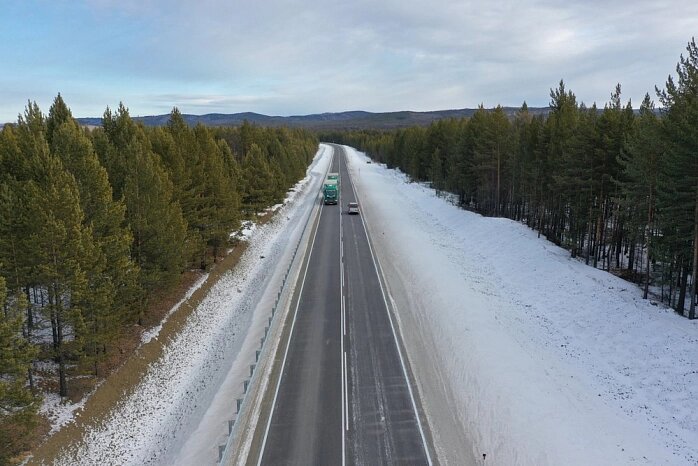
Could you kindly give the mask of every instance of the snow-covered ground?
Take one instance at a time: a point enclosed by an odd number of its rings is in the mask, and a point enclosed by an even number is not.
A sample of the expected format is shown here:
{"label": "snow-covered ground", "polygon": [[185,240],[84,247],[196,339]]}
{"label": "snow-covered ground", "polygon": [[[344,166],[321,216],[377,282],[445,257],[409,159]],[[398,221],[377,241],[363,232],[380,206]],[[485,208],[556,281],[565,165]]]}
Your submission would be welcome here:
{"label": "snow-covered ground", "polygon": [[253,361],[254,349],[249,342],[257,339],[256,334],[268,317],[270,296],[277,292],[283,270],[300,235],[302,227],[314,204],[332,153],[331,148],[323,145],[317,153],[305,179],[299,182],[273,220],[267,224],[246,230],[246,238],[249,244],[238,265],[218,282],[188,318],[183,330],[166,343],[161,358],[152,364],[142,380],[131,393],[127,393],[101,424],[87,430],[81,442],[66,448],[53,464],[116,465],[170,464],[214,464],[218,457],[217,446],[224,443],[227,435],[227,420],[233,417],[236,399],[242,392],[243,369],[249,370],[249,362]]}
{"label": "snow-covered ground", "polygon": [[189,300],[194,293],[205,283],[208,277],[208,273],[204,273],[199,278],[186,293],[184,297],[179,301],[169,310],[160,323],[159,323],[152,328],[144,331],[141,337],[141,343],[145,344],[158,337],[163,325],[167,322],[174,312],[176,312],[182,304]]}
{"label": "snow-covered ground", "polygon": [[570,258],[568,252],[544,240],[529,228],[508,219],[488,218],[456,208],[424,186],[409,182],[403,174],[376,164],[367,164],[365,155],[348,148],[350,168],[375,249],[392,294],[403,337],[441,459],[448,464],[561,465],[698,464],[698,411],[694,404],[698,396],[698,324],[678,316],[664,306],[641,299],[641,292],[635,285]]}
{"label": "snow-covered ground", "polygon": [[88,398],[97,387],[86,396],[76,403],[66,403],[56,392],[46,392],[42,393],[42,404],[38,412],[49,420],[51,426],[48,435],[52,435],[66,425],[74,421],[75,414],[83,408]]}

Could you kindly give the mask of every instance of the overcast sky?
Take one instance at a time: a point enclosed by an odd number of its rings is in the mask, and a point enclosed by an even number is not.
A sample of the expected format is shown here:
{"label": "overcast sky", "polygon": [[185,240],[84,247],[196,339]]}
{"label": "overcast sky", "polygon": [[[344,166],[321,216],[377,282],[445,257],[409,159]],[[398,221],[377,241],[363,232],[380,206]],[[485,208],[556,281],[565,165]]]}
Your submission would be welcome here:
{"label": "overcast sky", "polygon": [[186,114],[252,112],[274,115],[287,115],[356,110],[378,111],[446,109],[497,105],[518,106],[525,100],[531,106],[546,106],[550,91],[562,78],[581,102],[604,104],[618,81],[623,87],[623,98],[638,106],[647,91],[654,97],[654,85],[663,87],[692,36],[698,33],[698,0],[582,1],[350,0],[3,0],[0,6],[0,122],[15,121],[29,99],[37,101],[44,112],[59,91],[76,116],[101,116],[107,105],[114,107],[122,100],[134,116],[168,113],[174,105]]}

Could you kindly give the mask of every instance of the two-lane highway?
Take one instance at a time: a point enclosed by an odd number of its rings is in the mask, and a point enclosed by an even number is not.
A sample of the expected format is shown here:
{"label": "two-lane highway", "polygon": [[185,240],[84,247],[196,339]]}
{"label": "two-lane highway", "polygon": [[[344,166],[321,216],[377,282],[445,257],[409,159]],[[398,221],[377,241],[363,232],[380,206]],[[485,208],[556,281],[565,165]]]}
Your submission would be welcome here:
{"label": "two-lane highway", "polygon": [[282,360],[282,370],[263,435],[259,464],[268,465],[292,464],[297,465],[431,464],[424,431],[417,414],[417,404],[407,378],[405,363],[398,346],[396,331],[387,308],[387,302],[362,216],[346,214],[347,203],[356,201],[356,195],[346,165],[344,149],[334,145],[334,155],[331,172],[340,172],[340,205],[322,206],[291,324],[290,339]]}

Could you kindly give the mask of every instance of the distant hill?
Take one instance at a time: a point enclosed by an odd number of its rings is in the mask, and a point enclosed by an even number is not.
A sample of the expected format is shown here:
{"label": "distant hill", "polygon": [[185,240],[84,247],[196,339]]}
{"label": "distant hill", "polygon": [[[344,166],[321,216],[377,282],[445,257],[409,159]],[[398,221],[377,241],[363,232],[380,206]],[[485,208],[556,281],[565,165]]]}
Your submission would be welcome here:
{"label": "distant hill", "polygon": [[[377,113],[361,111],[353,111],[295,116],[271,116],[250,112],[227,114],[216,113],[201,115],[182,114],[184,119],[191,126],[201,123],[208,126],[239,126],[245,121],[262,126],[284,126],[326,130],[333,129],[388,129],[430,124],[438,119],[471,117],[477,109],[455,109],[423,112],[405,111]],[[158,126],[165,125],[169,118],[169,114],[152,116],[134,117],[134,120],[139,121],[148,126]],[[101,118],[77,118],[82,125],[101,125]],[[533,114],[548,114],[549,107],[534,108],[529,106],[529,111]],[[512,116],[518,111],[518,107],[503,107],[506,113]]]}

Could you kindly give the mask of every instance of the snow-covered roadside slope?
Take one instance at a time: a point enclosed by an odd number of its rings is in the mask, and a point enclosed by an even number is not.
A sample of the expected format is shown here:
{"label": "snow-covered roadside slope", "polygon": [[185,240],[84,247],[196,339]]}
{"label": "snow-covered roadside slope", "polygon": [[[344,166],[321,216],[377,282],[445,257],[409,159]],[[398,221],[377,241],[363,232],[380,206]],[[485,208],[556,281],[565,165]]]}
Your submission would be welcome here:
{"label": "snow-covered roadside slope", "polygon": [[408,183],[404,175],[376,164],[367,165],[365,156],[348,147],[350,169],[377,253],[394,296],[403,337],[442,460],[452,464],[468,464],[464,457],[489,465],[559,465],[698,464],[698,410],[692,406],[698,395],[698,325],[641,299],[640,290],[632,284],[569,258],[569,253],[544,240],[523,225],[506,219],[486,218],[454,207],[420,184]]}
{"label": "snow-covered roadside slope", "polygon": [[[227,432],[227,422],[234,412],[235,397],[243,378],[235,380],[238,355],[243,360],[242,366],[249,364],[249,355],[245,351],[246,337],[266,315],[257,315],[258,304],[264,301],[267,289],[278,289],[277,265],[285,263],[300,232],[298,226],[303,224],[314,203],[332,152],[331,148],[323,145],[317,153],[306,178],[297,185],[296,190],[272,221],[256,229],[238,265],[218,282],[188,318],[183,330],[164,345],[162,357],[151,365],[143,379],[131,393],[127,393],[102,423],[87,431],[81,443],[65,451],[53,464],[116,465],[171,464],[184,452],[202,464],[213,464],[217,459],[217,446]],[[230,397],[226,406],[221,407],[221,392]]]}

